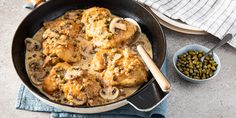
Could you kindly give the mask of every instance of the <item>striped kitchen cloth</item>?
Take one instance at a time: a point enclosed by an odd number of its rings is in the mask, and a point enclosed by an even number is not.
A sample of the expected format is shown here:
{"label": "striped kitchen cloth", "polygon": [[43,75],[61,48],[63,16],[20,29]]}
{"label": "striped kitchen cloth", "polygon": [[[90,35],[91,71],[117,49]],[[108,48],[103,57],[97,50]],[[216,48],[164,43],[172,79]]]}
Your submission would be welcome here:
{"label": "striped kitchen cloth", "polygon": [[[141,3],[151,7],[152,8],[173,19],[178,19],[192,26],[194,26],[199,28],[221,39],[222,39],[225,34],[228,33],[232,33],[235,37],[236,35],[236,0],[135,0]],[[229,44],[236,48],[236,39],[234,36],[234,39],[229,42]]]}

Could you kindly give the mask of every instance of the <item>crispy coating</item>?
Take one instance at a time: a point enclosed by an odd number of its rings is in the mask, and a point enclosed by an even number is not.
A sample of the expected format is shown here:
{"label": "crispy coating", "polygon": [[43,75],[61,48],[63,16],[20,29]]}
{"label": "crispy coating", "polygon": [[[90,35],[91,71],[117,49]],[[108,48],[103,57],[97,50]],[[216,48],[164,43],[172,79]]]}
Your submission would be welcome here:
{"label": "crispy coating", "polygon": [[101,88],[100,84],[95,79],[92,75],[85,74],[85,75],[80,77],[76,79],[70,80],[67,81],[63,87],[63,92],[65,97],[70,101],[75,103],[75,105],[77,101],[82,101],[82,100],[86,101],[84,103],[88,101],[86,100],[90,100],[91,103],[89,104],[98,104],[100,103],[95,103],[91,102],[91,100],[94,101],[99,97],[99,91]]}
{"label": "crispy coating", "polygon": [[[77,48],[77,43],[73,41],[67,40],[66,40],[62,42],[56,39],[48,39],[44,41],[43,46],[43,52],[44,54],[49,56],[54,55],[58,56],[61,59],[67,62],[79,62],[81,58],[80,48],[78,46]],[[53,42],[55,43],[50,43]]]}
{"label": "crispy coating", "polygon": [[119,49],[103,49],[105,50],[100,50],[95,56],[92,62],[92,64],[93,68],[97,71],[103,72],[102,82],[103,81],[105,85],[106,86],[125,86],[127,87],[139,85],[147,81],[147,73],[144,65],[137,55],[131,52],[129,52],[126,48],[125,50]]}
{"label": "crispy coating", "polygon": [[54,94],[52,93],[60,89],[60,84],[63,84],[64,82],[64,77],[66,70],[71,66],[67,63],[59,63],[57,64],[51,69],[49,74],[44,80],[42,84],[42,87],[43,91],[50,95]]}
{"label": "crispy coating", "polygon": [[81,58],[80,49],[78,46],[78,41],[74,39],[78,36],[80,29],[79,25],[77,24],[72,20],[68,20],[58,19],[60,20],[52,21],[51,21],[44,23],[44,28],[45,26],[46,30],[43,34],[43,38],[46,40],[43,43],[43,53],[48,56],[52,55],[56,55],[57,56],[61,59],[67,62],[76,62],[80,61]]}
{"label": "crispy coating", "polygon": [[[74,67],[66,63],[58,63],[58,64],[54,66],[51,70],[49,75],[43,82],[42,87],[43,91],[47,93],[49,95],[53,95],[55,92],[60,91],[63,93],[65,99],[66,98],[68,102],[68,103],[72,104],[81,105],[87,102],[88,99],[90,99],[90,101],[94,99],[95,101],[96,96],[99,96],[99,91],[101,88],[100,84],[99,83],[94,76],[86,73],[75,76],[77,77],[73,79],[69,79],[65,78],[65,75],[69,69],[70,68]],[[93,104],[97,104],[99,103],[95,103]]]}
{"label": "crispy coating", "polygon": [[130,43],[132,40],[137,31],[137,27],[131,23],[129,23],[128,21],[122,20],[118,22],[126,26],[126,30],[122,30],[118,29],[114,30],[117,32],[113,33],[109,31],[109,26],[111,22],[112,19],[116,17],[112,16],[109,10],[104,8],[94,7],[89,9],[88,9],[83,12],[82,21],[85,25],[85,29],[86,33],[87,36],[92,38],[94,40],[92,40],[95,45],[100,47],[103,48],[111,48]]}
{"label": "crispy coating", "polygon": [[86,36],[91,37],[94,39],[100,39],[102,40],[107,39],[107,38],[112,36],[112,33],[109,32],[108,29],[109,22],[111,21],[111,14],[109,10],[104,8],[95,7],[88,9],[84,11],[82,17],[81,22],[84,23],[85,27]]}
{"label": "crispy coating", "polygon": [[[44,23],[44,27],[47,29],[50,29],[56,33],[58,33],[60,35],[64,35],[68,36],[72,38],[76,38],[78,35],[81,29],[79,25],[80,24],[75,23],[73,20],[65,19],[58,19],[54,21],[49,21]],[[49,35],[48,37],[50,37]],[[45,36],[44,37],[45,39]]]}
{"label": "crispy coating", "polygon": [[82,82],[75,80],[70,80],[68,81],[63,85],[63,89],[62,90],[66,99],[70,102],[68,103],[80,104],[80,105],[85,103],[87,100],[86,92],[84,90],[83,92],[83,87]]}

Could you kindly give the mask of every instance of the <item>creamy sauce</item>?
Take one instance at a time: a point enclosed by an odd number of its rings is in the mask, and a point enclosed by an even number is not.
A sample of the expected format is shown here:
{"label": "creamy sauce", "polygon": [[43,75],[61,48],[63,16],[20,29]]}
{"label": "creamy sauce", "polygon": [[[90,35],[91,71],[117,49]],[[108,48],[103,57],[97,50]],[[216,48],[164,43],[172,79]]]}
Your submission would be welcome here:
{"label": "creamy sauce", "polygon": [[[89,73],[94,75],[98,77],[99,78],[101,78],[101,73],[97,72],[90,68],[91,64],[91,62],[95,54],[99,49],[93,46],[92,42],[85,39],[81,37],[79,37],[75,40],[78,40],[82,50],[81,52],[82,58],[80,62],[78,63],[73,63],[73,65],[77,65],[83,69],[87,70],[88,72]],[[25,62],[27,72],[34,86],[38,88],[41,92],[51,99],[54,100],[55,100],[55,98],[49,95],[42,90],[42,85],[40,84],[35,84],[34,80],[32,80],[31,74],[29,70],[30,70],[28,66],[32,59],[36,58],[39,60],[44,61],[45,57],[42,53],[42,49],[38,51],[35,53],[37,53],[42,56],[38,56],[38,54],[36,57],[32,56],[35,52],[31,52],[27,50],[26,49],[25,60],[26,64]],[[137,53],[136,46],[136,45],[141,44],[146,50],[151,57],[153,57],[152,47],[151,44],[145,34],[142,33],[140,37],[138,38],[134,44],[135,45],[133,45],[129,47]],[[118,88],[120,89],[120,93],[121,95],[117,98],[113,100],[107,101],[105,102],[108,103],[113,102],[127,97],[134,93],[140,86],[136,86],[134,87],[128,87]],[[31,39],[36,40],[41,43],[41,46],[44,40],[42,37],[43,33],[45,30],[46,29],[42,28],[33,36],[33,38]],[[48,73],[52,67],[49,66],[44,68],[44,71]],[[61,98],[60,102],[64,101],[62,99],[64,98]]]}

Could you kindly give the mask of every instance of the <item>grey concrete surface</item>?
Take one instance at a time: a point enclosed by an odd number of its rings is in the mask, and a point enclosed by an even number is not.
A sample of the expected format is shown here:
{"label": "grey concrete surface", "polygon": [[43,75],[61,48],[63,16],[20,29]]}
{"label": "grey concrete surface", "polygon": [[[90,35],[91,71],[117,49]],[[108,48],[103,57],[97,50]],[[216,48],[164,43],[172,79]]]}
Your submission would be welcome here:
{"label": "grey concrete surface", "polygon": [[[214,46],[219,40],[214,37],[210,35],[201,36],[197,35],[188,35],[180,33],[175,32],[168,29],[164,28],[166,34],[168,45],[168,55],[167,55],[169,71],[169,79],[172,86],[172,90],[171,94],[169,98],[168,117],[171,118],[235,118],[236,116],[236,50],[228,45],[226,45],[216,50],[216,52],[220,58],[222,64],[222,68],[219,74],[216,79],[203,84],[192,84],[183,80],[178,76],[173,67],[172,60],[173,54],[179,49],[184,46],[188,44],[192,44],[196,43],[210,47]],[[30,11],[22,8],[23,3],[24,5],[24,0],[0,0],[0,69],[0,118],[46,118],[51,115],[48,113],[32,112],[28,111],[16,110],[15,107],[16,98],[18,91],[18,89],[21,83],[13,67],[11,59],[11,45],[13,36],[16,29],[19,24],[22,20]]]}

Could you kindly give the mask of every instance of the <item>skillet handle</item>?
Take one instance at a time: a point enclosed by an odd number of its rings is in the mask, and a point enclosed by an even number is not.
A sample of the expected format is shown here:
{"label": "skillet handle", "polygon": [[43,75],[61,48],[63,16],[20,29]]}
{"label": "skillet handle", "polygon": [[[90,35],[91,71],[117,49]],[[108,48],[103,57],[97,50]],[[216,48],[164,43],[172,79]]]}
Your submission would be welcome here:
{"label": "skillet handle", "polygon": [[168,93],[163,92],[160,88],[156,81],[154,79],[153,81],[151,80],[152,81],[149,85],[139,92],[132,96],[128,98],[127,99],[128,103],[136,109],[140,111],[142,111],[146,112],[150,111],[160,104],[163,100],[167,97]]}

